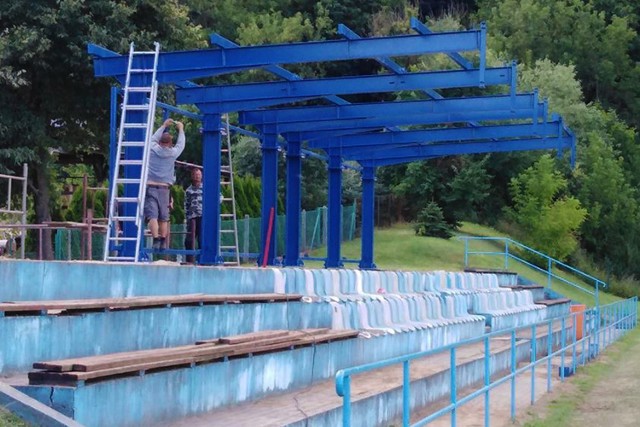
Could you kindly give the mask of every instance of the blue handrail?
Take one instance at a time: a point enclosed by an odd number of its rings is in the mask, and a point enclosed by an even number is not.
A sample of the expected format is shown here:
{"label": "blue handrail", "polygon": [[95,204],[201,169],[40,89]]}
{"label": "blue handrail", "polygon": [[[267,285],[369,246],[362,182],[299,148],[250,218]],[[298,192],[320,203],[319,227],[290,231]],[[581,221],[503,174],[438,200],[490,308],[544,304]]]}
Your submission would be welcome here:
{"label": "blue handrail", "polygon": [[[547,274],[547,288],[551,288],[552,279],[558,280],[583,292],[594,297],[596,307],[599,307],[599,291],[601,287],[606,288],[607,284],[603,281],[552,257],[509,238],[495,237],[462,236],[458,237],[465,242],[464,265],[468,268],[470,255],[491,255],[504,257],[504,269],[508,268],[509,258],[517,261],[533,269],[541,272]],[[552,272],[554,265],[579,276],[586,281],[594,283],[594,292],[588,290]],[[473,251],[469,250],[469,241],[495,241],[504,243],[504,248],[503,252]],[[547,261],[547,265],[546,270],[523,259],[510,251],[510,246],[514,246],[525,251],[536,255]]]}
{"label": "blue handrail", "polygon": [[[511,381],[511,418],[515,419],[515,380],[517,375],[529,370],[532,378],[531,395],[532,405],[535,398],[535,369],[538,364],[547,362],[547,391],[551,391],[551,358],[560,355],[560,377],[563,382],[565,378],[565,351],[571,351],[570,372],[575,372],[578,364],[585,365],[589,359],[596,357],[600,351],[619,338],[629,330],[637,327],[638,296],[582,312],[574,312],[548,319],[543,322],[501,330],[434,349],[344,369],[337,371],[335,379],[336,394],[343,398],[343,427],[350,427],[352,413],[351,390],[351,380],[353,375],[367,372],[399,364],[403,365],[402,376],[402,426],[422,426],[448,413],[451,413],[451,426],[456,427],[456,411],[462,405],[484,394],[485,398],[485,408],[484,421],[485,427],[490,427],[489,404],[489,391],[506,381]],[[446,351],[450,351],[450,404],[442,408],[413,424],[410,424],[410,362]],[[484,386],[459,399],[457,395],[456,364],[456,348],[479,342],[484,342]],[[520,330],[531,330],[531,337],[538,337],[537,328],[546,324],[548,336],[560,332],[560,347],[553,352],[552,339],[547,339],[546,357],[537,358],[537,339],[530,339],[531,362],[517,369],[516,346],[517,348],[516,332]],[[490,378],[490,368],[491,358],[489,340],[494,337],[508,335],[511,339],[511,368],[509,373],[492,382]],[[580,318],[584,336],[578,340],[577,329],[572,325],[577,325]],[[582,346],[581,357],[576,357],[578,344]],[[553,328],[559,321],[561,325],[561,331]],[[566,337],[568,328],[570,336]]]}

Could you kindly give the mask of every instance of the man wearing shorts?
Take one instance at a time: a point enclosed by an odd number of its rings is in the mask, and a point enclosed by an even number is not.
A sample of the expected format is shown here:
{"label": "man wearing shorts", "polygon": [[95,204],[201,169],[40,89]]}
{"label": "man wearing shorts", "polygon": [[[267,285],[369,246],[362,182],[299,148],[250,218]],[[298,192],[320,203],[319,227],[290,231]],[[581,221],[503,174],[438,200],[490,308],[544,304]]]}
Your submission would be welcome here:
{"label": "man wearing shorts", "polygon": [[[151,138],[151,144],[148,171],[146,195],[144,206],[144,215],[149,224],[149,228],[153,238],[153,249],[165,249],[168,230],[170,195],[170,187],[175,181],[175,161],[183,151],[185,147],[184,125],[180,122],[167,119]],[[177,143],[173,146],[173,138],[167,129],[174,123],[178,131]]]}

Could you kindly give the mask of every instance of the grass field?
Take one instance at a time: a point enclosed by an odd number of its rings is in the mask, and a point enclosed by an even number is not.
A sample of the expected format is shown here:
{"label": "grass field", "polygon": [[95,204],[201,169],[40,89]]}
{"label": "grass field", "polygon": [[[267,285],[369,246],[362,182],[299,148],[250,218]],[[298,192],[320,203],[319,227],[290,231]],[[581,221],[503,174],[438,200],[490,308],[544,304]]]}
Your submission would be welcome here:
{"label": "grass field", "polygon": [[28,425],[13,415],[7,412],[0,406],[0,427],[27,427]]}
{"label": "grass field", "polygon": [[[458,236],[481,236],[508,237],[494,229],[476,224],[464,223],[455,237],[448,239],[416,236],[410,224],[398,224],[390,228],[375,230],[374,260],[379,269],[423,270],[421,271],[438,270],[461,271],[464,267],[464,258],[465,244]],[[552,280],[551,288],[556,291],[575,301],[590,306],[594,305],[594,297],[580,289],[573,287],[558,280]],[[513,271],[541,285],[547,285],[548,276],[525,265],[509,260],[508,270]],[[504,268],[504,256],[478,255],[470,258],[469,267]],[[342,247],[342,256],[348,259],[359,259],[361,240],[359,239],[344,243]],[[477,241],[470,246],[474,251],[493,252],[504,252],[503,243],[484,241]],[[556,269],[554,273],[576,284],[582,288],[593,292],[593,287],[576,277]],[[600,303],[605,304],[617,301],[621,298],[600,291]],[[322,267],[322,262],[305,262],[306,267]],[[324,248],[313,253],[313,256],[324,256]],[[346,264],[347,268],[356,268],[357,264]]]}

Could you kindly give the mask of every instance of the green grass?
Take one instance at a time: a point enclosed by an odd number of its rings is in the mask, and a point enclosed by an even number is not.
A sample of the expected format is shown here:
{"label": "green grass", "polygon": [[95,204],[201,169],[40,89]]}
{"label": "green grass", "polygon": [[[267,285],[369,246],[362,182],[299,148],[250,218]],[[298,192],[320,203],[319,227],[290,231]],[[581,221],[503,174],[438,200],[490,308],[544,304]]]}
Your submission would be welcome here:
{"label": "green grass", "polygon": [[599,382],[606,378],[612,366],[616,365],[623,357],[628,357],[632,348],[640,343],[640,329],[635,328],[616,343],[606,350],[607,358],[591,363],[580,369],[579,373],[572,381],[576,388],[571,391],[562,393],[548,404],[546,414],[542,417],[532,412],[528,412],[533,419],[524,423],[524,427],[545,427],[549,426],[560,427],[567,426],[573,419],[577,410],[585,400],[589,392],[593,390]]}
{"label": "green grass", "polygon": [[[470,223],[463,223],[458,235],[450,239],[416,236],[410,224],[398,224],[390,228],[376,229],[374,241],[374,261],[380,269],[395,269],[424,271],[437,270],[461,271],[464,267],[464,255],[465,243],[457,237],[464,235],[480,236],[509,237],[492,228]],[[551,286],[553,290],[577,302],[594,306],[594,297],[576,288],[557,280],[553,280]],[[547,286],[547,275],[530,268],[513,260],[509,260],[508,270],[513,271],[541,285]],[[504,256],[476,255],[469,258],[469,267],[504,268]],[[469,246],[473,251],[493,252],[504,252],[503,242],[475,241]],[[342,256],[348,259],[360,259],[360,238],[342,244]],[[592,292],[594,288],[573,275],[554,269],[554,273]],[[600,303],[605,304],[621,300],[616,296],[600,292]],[[321,267],[323,263],[307,261],[305,267]],[[311,256],[325,256],[324,248],[314,252]],[[349,268],[356,268],[357,264],[345,264]]]}
{"label": "green grass", "polygon": [[0,407],[0,427],[27,427],[28,425],[17,417],[7,412],[4,408]]}

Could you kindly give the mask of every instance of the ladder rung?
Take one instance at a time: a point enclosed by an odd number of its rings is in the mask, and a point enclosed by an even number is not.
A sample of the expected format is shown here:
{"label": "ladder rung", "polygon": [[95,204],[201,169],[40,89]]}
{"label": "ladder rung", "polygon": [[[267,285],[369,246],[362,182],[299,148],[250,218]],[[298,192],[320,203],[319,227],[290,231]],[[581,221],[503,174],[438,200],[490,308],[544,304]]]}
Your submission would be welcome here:
{"label": "ladder rung", "polygon": [[135,257],[116,256],[108,256],[107,258],[108,260],[117,261],[135,261]]}
{"label": "ladder rung", "polygon": [[128,110],[142,111],[146,111],[149,110],[149,106],[148,104],[145,104],[141,105],[127,105],[123,106],[123,109]]}
{"label": "ladder rung", "polygon": [[137,241],[137,238],[133,237],[110,237],[109,240],[112,241]]}
{"label": "ladder rung", "polygon": [[228,153],[228,149],[222,149],[221,152],[224,153]]}
{"label": "ladder rung", "polygon": [[237,262],[233,261],[227,261],[222,264],[226,266],[235,265],[240,265]]}
{"label": "ladder rung", "polygon": [[232,183],[231,182],[225,181],[221,181],[220,184],[224,185],[228,185]]}
{"label": "ladder rung", "polygon": [[123,126],[125,128],[140,128],[145,129],[147,128],[147,124],[145,123],[124,123]]}
{"label": "ladder rung", "polygon": [[220,249],[231,249],[236,250],[236,247],[234,246],[220,246]]}
{"label": "ladder rung", "polygon": [[116,220],[126,222],[133,222],[137,220],[137,217],[133,216],[114,216],[113,219]]}
{"label": "ladder rung", "polygon": [[121,184],[140,184],[140,179],[132,178],[117,178],[116,181],[116,183]]}
{"label": "ladder rung", "polygon": [[220,216],[223,218],[227,218],[235,216],[232,214],[221,214]]}
{"label": "ladder rung", "polygon": [[232,198],[228,198],[224,197],[220,200],[225,201],[231,201],[234,199]]}
{"label": "ladder rung", "polygon": [[154,69],[152,68],[150,69],[130,69],[130,72],[135,73],[150,73],[154,71]]}
{"label": "ladder rung", "polygon": [[134,87],[129,87],[126,89],[130,92],[150,92],[152,91],[152,87],[142,86],[138,86]]}
{"label": "ladder rung", "polygon": [[122,166],[134,166],[136,165],[141,166],[142,164],[142,160],[120,160],[119,163]]}
{"label": "ladder rung", "polygon": [[156,52],[154,51],[132,51],[134,52],[130,52],[134,55],[155,55]]}
{"label": "ladder rung", "polygon": [[228,229],[221,229],[220,232],[223,233],[234,233],[235,231],[236,230]]}
{"label": "ladder rung", "polygon": [[121,144],[122,147],[143,147],[145,146],[145,142],[141,141],[122,141]]}
{"label": "ladder rung", "polygon": [[118,202],[125,203],[136,203],[138,202],[138,198],[134,197],[116,197],[116,201]]}

